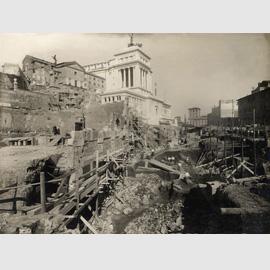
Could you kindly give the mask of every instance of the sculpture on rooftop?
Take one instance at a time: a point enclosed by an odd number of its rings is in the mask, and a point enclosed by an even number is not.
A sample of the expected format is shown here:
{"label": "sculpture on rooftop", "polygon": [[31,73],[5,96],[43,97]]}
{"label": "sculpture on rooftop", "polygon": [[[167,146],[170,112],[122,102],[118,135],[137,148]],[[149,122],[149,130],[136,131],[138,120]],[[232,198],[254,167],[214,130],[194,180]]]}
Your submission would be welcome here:
{"label": "sculpture on rooftop", "polygon": [[134,34],[132,32],[130,35],[129,33],[130,40],[130,44],[129,42],[128,47],[135,46],[142,47],[142,43],[133,43]]}

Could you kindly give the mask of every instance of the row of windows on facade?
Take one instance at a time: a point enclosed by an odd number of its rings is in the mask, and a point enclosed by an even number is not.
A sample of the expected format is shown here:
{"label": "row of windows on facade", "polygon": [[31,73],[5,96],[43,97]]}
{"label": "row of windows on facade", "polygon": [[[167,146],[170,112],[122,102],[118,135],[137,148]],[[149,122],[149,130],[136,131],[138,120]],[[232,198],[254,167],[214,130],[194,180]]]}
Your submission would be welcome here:
{"label": "row of windows on facade", "polygon": [[[122,100],[121,96],[113,96],[111,97],[105,97],[104,100],[105,102],[109,102],[113,101],[112,102],[116,101],[120,101]],[[138,103],[142,100],[141,99],[133,97],[127,97],[127,99],[126,97],[127,101],[135,101],[133,102]]]}
{"label": "row of windows on facade", "polygon": [[[83,82],[76,80],[68,78],[66,78],[66,84],[71,85],[76,87],[80,87],[87,88],[87,82]],[[102,82],[102,84],[98,83],[97,83],[93,82],[95,83],[90,83],[90,85],[91,85],[103,88],[104,86]]]}
{"label": "row of windows on facade", "polygon": [[105,97],[104,100],[106,102],[110,102],[113,101],[111,102],[117,101],[121,101],[121,96],[117,95],[119,96]]}
{"label": "row of windows on facade", "polygon": [[[68,78],[66,78],[66,83],[67,85],[71,85],[77,87],[87,88],[87,82],[83,82],[76,80]],[[43,76],[35,74],[34,76],[33,74],[33,79],[37,80],[37,82],[41,82],[39,81],[45,82],[45,78],[44,74]],[[90,83],[90,85],[99,87],[103,88],[104,86],[102,82],[102,84],[94,82],[95,83]],[[55,76],[54,79],[57,80],[58,80],[58,76]]]}
{"label": "row of windows on facade", "polygon": [[[95,81],[94,84],[94,85],[97,84],[97,85],[100,84],[103,86],[104,84],[104,80],[100,78],[98,78],[92,75],[86,74],[85,74],[84,78],[91,81]],[[60,73],[61,73],[60,71],[56,72],[51,71],[50,74],[50,76],[56,76]],[[34,74],[36,71],[36,69],[34,68],[32,70]],[[74,75],[77,75],[77,71],[74,71]],[[41,67],[43,71],[44,74],[44,70],[43,67]],[[28,68],[25,69],[28,70]]]}

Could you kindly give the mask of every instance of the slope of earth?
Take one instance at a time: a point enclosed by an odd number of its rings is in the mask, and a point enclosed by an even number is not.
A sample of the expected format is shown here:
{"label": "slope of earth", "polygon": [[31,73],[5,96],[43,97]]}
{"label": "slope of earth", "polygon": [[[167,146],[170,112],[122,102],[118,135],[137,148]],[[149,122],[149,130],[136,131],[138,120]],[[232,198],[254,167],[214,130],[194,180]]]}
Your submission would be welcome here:
{"label": "slope of earth", "polygon": [[127,177],[116,184],[114,193],[105,200],[99,217],[93,220],[92,225],[96,228],[99,233],[114,233],[125,234],[123,233],[133,234],[178,233],[183,229],[181,213],[182,199],[180,195],[174,193],[171,186],[167,180],[162,180],[157,174],[137,174],[136,177]]}

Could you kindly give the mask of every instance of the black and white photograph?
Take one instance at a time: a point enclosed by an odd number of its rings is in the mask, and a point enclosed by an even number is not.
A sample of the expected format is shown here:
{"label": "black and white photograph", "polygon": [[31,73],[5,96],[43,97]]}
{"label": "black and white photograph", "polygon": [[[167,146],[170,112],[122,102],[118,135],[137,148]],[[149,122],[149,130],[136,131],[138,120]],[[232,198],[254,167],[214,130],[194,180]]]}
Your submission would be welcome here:
{"label": "black and white photograph", "polygon": [[26,0],[1,1],[0,33],[0,269],[74,270],[79,269],[156,270],[179,269],[190,270],[267,269],[270,237],[270,53],[269,0],[220,0],[169,0],[165,1],[87,0]]}
{"label": "black and white photograph", "polygon": [[257,33],[215,33],[209,34],[197,33],[106,33],[0,33],[0,121],[1,125],[0,144],[0,233],[5,234],[224,234],[262,234],[270,231],[270,35]]}

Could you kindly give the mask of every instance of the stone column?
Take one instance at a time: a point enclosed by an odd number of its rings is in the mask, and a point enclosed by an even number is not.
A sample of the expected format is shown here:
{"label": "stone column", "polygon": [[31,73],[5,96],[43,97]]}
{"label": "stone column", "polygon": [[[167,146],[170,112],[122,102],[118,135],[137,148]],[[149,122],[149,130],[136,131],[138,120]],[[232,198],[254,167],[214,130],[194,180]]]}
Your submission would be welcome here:
{"label": "stone column", "polygon": [[143,68],[143,88],[145,88],[145,70]]}
{"label": "stone column", "polygon": [[129,69],[127,68],[125,69],[126,75],[126,87],[129,87],[130,83],[129,82]]}
{"label": "stone column", "polygon": [[143,69],[141,69],[141,87],[143,88],[144,85],[143,80]]}
{"label": "stone column", "polygon": [[140,67],[140,87],[142,87],[142,69]]}
{"label": "stone column", "polygon": [[145,83],[145,87],[147,90],[147,82],[148,72],[146,70]]}
{"label": "stone column", "polygon": [[134,85],[134,71],[133,73],[134,68],[132,67],[129,68],[130,72],[130,87],[133,87]]}
{"label": "stone column", "polygon": [[123,84],[123,79],[122,70],[120,69],[118,70],[119,76],[119,82],[118,87],[120,88],[124,87],[122,86]]}
{"label": "stone column", "polygon": [[127,87],[126,86],[126,82],[125,69],[121,69],[123,70],[123,88]]}
{"label": "stone column", "polygon": [[131,68],[127,68],[128,70],[128,87],[131,87]]}

